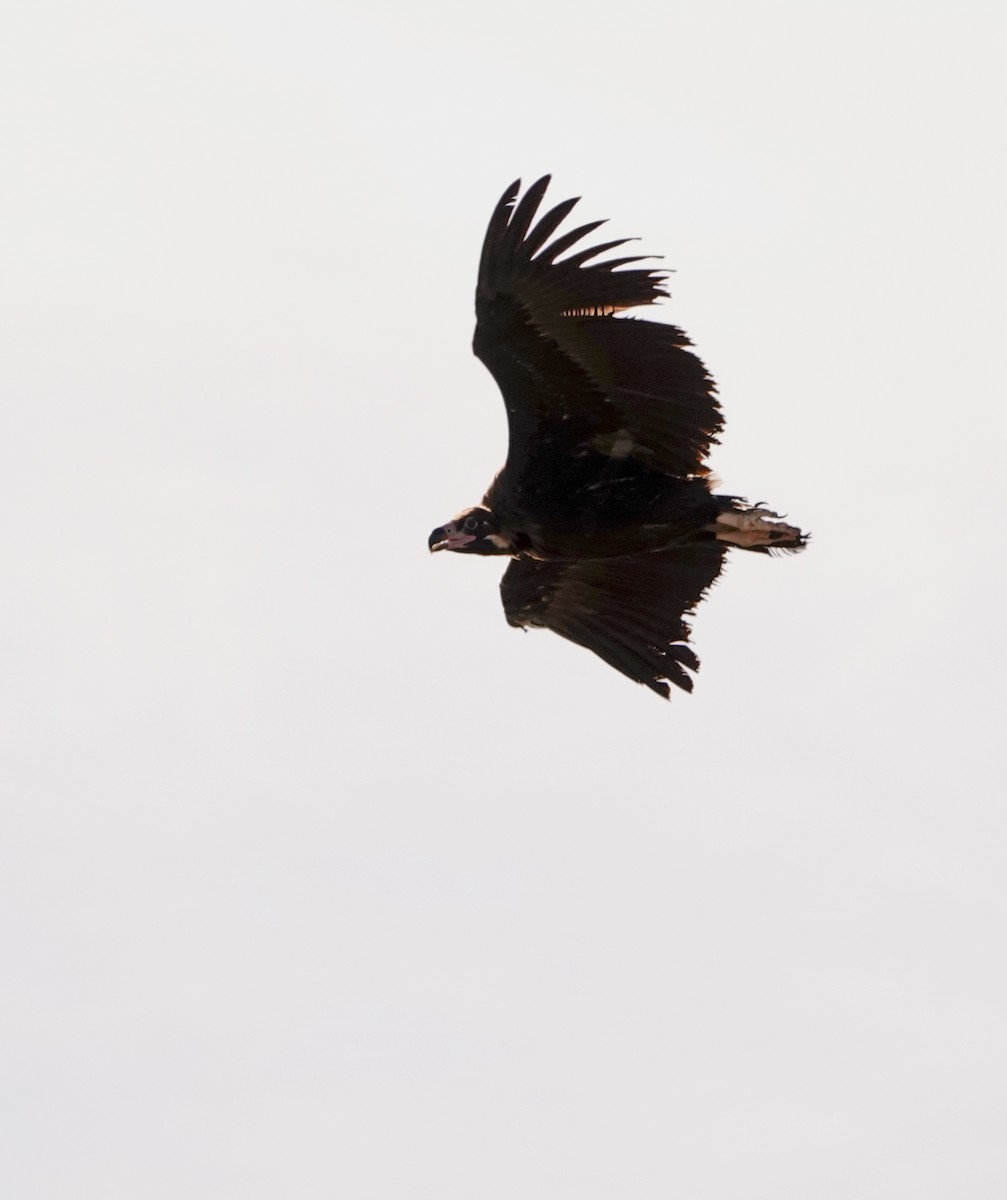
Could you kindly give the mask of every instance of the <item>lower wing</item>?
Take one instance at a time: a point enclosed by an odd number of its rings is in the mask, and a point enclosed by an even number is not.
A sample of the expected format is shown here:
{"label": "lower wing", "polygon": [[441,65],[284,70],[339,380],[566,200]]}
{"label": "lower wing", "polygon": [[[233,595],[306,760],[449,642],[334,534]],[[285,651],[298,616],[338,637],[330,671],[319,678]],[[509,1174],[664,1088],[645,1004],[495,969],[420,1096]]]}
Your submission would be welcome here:
{"label": "lower wing", "polygon": [[667,698],[670,693],[669,682],[689,692],[700,661],[687,643],[690,631],[687,619],[721,571],[726,547],[712,540],[626,557],[572,561],[541,561],[522,557],[511,562],[500,584],[506,618],[512,626],[541,626],[589,649],[620,672]]}

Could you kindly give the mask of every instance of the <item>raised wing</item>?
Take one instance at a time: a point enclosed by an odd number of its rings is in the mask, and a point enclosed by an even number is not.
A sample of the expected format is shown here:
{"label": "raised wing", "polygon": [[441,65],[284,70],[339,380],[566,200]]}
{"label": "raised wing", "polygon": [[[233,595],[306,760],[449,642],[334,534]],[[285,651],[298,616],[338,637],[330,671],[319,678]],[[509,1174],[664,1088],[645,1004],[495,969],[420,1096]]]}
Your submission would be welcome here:
{"label": "raised wing", "polygon": [[517,204],[520,180],[507,189],[491,217],[482,252],[477,285],[474,350],[496,378],[504,397],[509,419],[510,444],[506,472],[519,477],[547,444],[551,453],[583,456],[586,451],[638,459],[653,468],[679,476],[707,474],[703,460],[722,423],[713,383],[700,360],[686,349],[690,339],[677,327],[638,319],[618,318],[615,313],[665,297],[664,272],[643,268],[617,269],[643,260],[643,256],[620,257],[597,263],[589,261],[630,239],[613,240],[559,258],[604,221],[594,221],[549,241],[577,201],[567,199],[532,224],[549,182],[548,175],[531,186]]}
{"label": "raised wing", "polygon": [[543,561],[527,558],[514,559],[501,580],[501,594],[507,622],[518,627],[537,626],[547,628],[589,649],[622,673],[668,699],[670,682],[689,692],[693,687],[692,673],[699,669],[699,660],[687,643],[691,631],[685,616],[693,611],[721,571],[724,554],[723,544],[713,541],[688,544],[661,551],[627,557],[574,561]]}

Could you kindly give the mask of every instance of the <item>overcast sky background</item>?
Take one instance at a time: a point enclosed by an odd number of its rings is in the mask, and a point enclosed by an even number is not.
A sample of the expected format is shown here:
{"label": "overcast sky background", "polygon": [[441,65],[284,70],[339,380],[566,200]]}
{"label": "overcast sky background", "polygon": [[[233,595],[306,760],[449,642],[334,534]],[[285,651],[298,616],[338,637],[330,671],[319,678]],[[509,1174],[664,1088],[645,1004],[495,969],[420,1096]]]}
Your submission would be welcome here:
{"label": "overcast sky background", "polygon": [[[38,0],[5,10],[0,50],[3,176],[0,237],[0,719],[3,749],[0,1191],[14,1198],[553,1200],[917,1200],[1000,1197],[1007,1190],[1004,816],[1004,389],[1005,203],[1003,38],[990,5],[665,3],[339,4],[176,0],[143,4]],[[664,318],[685,326],[718,380],[729,426],[712,462],[726,489],[769,502],[815,534],[807,554],[787,560],[737,555],[695,620],[698,689],[665,703],[560,638],[509,629],[498,604],[499,561],[427,554],[428,530],[479,497],[506,454],[503,409],[491,378],[469,352],[475,267],[487,216],[507,183],[549,171],[554,201],[581,194],[580,221],[604,217],[676,269]]]}

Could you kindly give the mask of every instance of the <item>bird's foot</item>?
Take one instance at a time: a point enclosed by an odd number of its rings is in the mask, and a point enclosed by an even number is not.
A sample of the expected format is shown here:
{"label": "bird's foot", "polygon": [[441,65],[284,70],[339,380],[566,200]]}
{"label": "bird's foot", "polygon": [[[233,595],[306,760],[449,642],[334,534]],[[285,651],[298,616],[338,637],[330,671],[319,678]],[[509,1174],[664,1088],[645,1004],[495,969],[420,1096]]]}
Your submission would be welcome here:
{"label": "bird's foot", "polygon": [[763,507],[728,510],[720,514],[711,528],[718,540],[745,548],[757,546],[793,546],[801,544],[803,537],[801,530],[784,522],[781,515]]}

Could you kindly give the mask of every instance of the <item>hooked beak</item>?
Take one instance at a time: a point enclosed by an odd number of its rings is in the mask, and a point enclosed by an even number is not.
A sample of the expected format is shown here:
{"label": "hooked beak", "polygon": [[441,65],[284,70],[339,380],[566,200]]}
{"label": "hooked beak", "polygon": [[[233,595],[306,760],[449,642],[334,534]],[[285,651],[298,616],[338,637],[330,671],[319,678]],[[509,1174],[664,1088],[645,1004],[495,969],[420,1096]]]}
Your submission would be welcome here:
{"label": "hooked beak", "polygon": [[442,550],[456,550],[476,540],[475,535],[465,533],[459,530],[453,522],[445,526],[435,529],[431,534],[428,540],[430,553]]}

